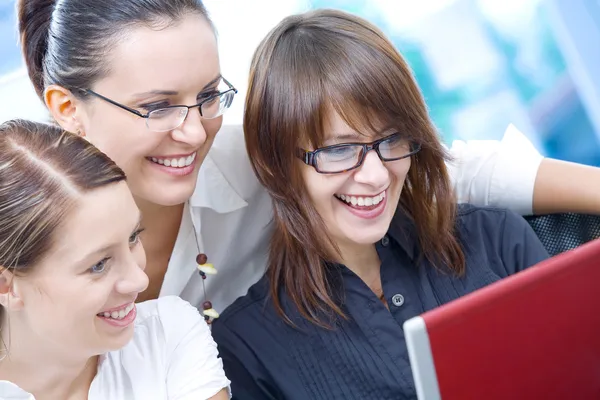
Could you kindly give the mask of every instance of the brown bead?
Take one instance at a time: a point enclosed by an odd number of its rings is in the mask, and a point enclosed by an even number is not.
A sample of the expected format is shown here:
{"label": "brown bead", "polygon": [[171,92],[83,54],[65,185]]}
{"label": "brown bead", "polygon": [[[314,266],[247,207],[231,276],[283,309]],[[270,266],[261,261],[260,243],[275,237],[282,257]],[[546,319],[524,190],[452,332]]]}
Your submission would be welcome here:
{"label": "brown bead", "polygon": [[201,253],[197,255],[196,260],[197,264],[202,265],[206,264],[208,260],[206,254],[202,253]]}
{"label": "brown bead", "polygon": [[203,308],[204,310],[208,310],[212,308],[212,303],[209,301],[205,301],[203,304]]}

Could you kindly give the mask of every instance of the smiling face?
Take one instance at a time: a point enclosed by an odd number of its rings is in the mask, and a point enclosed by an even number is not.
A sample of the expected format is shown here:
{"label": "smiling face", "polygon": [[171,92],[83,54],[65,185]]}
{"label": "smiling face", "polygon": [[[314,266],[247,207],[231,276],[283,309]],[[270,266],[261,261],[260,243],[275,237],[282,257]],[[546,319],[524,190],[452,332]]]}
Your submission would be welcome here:
{"label": "smiling face", "polygon": [[33,272],[22,277],[16,275],[14,279],[14,289],[23,303],[20,309],[11,311],[9,316],[13,333],[24,332],[38,344],[54,351],[65,351],[72,355],[87,357],[118,349],[128,343],[133,334],[133,323],[136,313],[133,304],[138,294],[146,288],[149,280],[144,272],[146,260],[143,248],[139,240],[139,224],[140,214],[125,181],[96,189],[82,195],[78,200],[77,206],[67,217],[64,224],[57,229],[52,247]]}
{"label": "smiling face", "polygon": [[[303,165],[302,172],[306,188],[316,210],[323,220],[333,241],[340,247],[359,245],[372,244],[379,240],[386,234],[397,208],[404,183],[411,164],[410,157],[395,161],[382,162],[375,151],[371,151],[366,154],[362,166],[352,170],[335,174],[320,174],[311,166]],[[325,141],[323,146],[345,143],[368,143],[394,133],[384,131],[377,137],[369,137],[356,133],[336,112],[329,114],[324,133]],[[406,143],[398,141],[397,146],[406,147]]]}
{"label": "smiling face", "polygon": [[[222,81],[215,35],[211,27],[204,17],[192,13],[175,24],[162,29],[151,29],[147,27],[132,28],[112,51],[108,75],[96,83],[90,90],[144,114],[169,105],[194,105],[227,88]],[[170,131],[156,132],[149,130],[146,124],[147,120],[91,95],[83,102],[79,102],[75,117],[82,127],[82,131],[90,141],[115,161],[127,173],[129,185],[135,197],[161,205],[174,205],[184,203],[193,193],[199,168],[210,148],[222,122],[222,117],[211,119],[202,119],[198,108],[191,108],[184,122],[178,127]]]}

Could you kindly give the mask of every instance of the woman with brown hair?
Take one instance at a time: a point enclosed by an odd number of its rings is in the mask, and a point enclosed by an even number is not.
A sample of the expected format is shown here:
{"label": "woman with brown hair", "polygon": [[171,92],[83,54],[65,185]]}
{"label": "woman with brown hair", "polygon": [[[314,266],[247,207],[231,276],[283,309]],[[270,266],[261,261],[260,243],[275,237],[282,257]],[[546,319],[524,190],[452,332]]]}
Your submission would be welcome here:
{"label": "woman with brown hair", "polygon": [[449,158],[427,113],[427,108],[410,70],[400,54],[376,27],[357,17],[339,11],[321,10],[286,18],[262,41],[252,61],[244,124],[248,152],[256,174],[274,200],[275,219],[267,275],[235,302],[212,327],[236,399],[400,399],[416,397],[402,331],[403,321],[533,265],[549,256],[524,219],[507,210],[457,205],[445,162]]}
{"label": "woman with brown hair", "polygon": [[54,126],[18,120],[0,124],[0,399],[84,399],[88,400],[185,399],[228,399],[228,382],[207,325],[195,307],[177,297],[171,296],[136,304],[136,299],[149,285],[145,272],[146,258],[140,238],[140,212],[126,183],[124,173],[114,162],[84,139]]}

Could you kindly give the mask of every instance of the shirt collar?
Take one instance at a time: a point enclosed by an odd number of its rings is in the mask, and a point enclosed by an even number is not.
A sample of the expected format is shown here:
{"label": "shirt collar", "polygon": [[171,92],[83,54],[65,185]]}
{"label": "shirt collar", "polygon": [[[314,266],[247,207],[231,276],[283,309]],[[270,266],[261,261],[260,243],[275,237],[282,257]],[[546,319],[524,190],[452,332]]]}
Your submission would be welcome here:
{"label": "shirt collar", "polygon": [[411,260],[415,261],[415,257],[419,254],[419,245],[417,229],[412,218],[403,210],[400,207],[396,212],[386,235],[388,239],[393,241],[403,249]]}
{"label": "shirt collar", "polygon": [[193,207],[202,207],[211,209],[221,214],[232,212],[247,206],[248,204],[236,191],[230,184],[209,153],[206,157],[199,171],[196,189],[190,199],[190,205]]}

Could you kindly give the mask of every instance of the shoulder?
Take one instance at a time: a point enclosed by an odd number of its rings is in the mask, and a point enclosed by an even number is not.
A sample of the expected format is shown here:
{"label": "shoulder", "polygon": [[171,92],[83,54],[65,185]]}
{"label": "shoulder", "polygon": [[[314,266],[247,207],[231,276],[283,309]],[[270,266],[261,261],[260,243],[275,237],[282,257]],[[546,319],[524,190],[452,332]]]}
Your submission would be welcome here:
{"label": "shoulder", "polygon": [[151,331],[155,333],[159,333],[159,331],[168,336],[174,333],[182,333],[182,331],[189,330],[197,324],[201,322],[205,325],[204,319],[196,308],[186,301],[177,296],[167,296],[137,304],[136,332]]}
{"label": "shoulder", "polygon": [[530,227],[523,217],[508,209],[493,207],[481,207],[468,204],[459,204],[457,214],[457,220],[458,226],[460,231],[474,232],[478,230],[494,231],[502,234],[507,227],[507,221],[510,229],[525,229]]}
{"label": "shoulder", "polygon": [[[464,249],[478,267],[487,262],[496,272],[500,271],[501,275],[515,273],[548,258],[548,253],[533,230],[525,219],[511,210],[489,207],[478,207],[470,205],[459,205],[457,227]],[[499,266],[503,268],[495,268]]]}
{"label": "shoulder", "polygon": [[213,334],[216,329],[218,331],[220,326],[234,327],[240,324],[244,324],[248,322],[253,323],[253,318],[259,315],[268,316],[271,312],[271,303],[269,295],[269,282],[267,277],[263,276],[258,282],[249,288],[247,294],[236,299],[230,306],[226,308],[217,321],[218,321],[213,327]]}
{"label": "shoulder", "polygon": [[0,399],[23,400],[35,400],[35,397],[31,394],[22,389],[15,384],[9,381],[4,380],[0,380]]}
{"label": "shoulder", "polygon": [[204,332],[209,345],[210,331],[197,309],[177,296],[166,296],[157,299],[136,304],[137,313],[133,338],[124,348],[119,351],[120,356],[130,357],[130,354],[150,355],[154,358],[171,353],[186,335],[199,327]]}
{"label": "shoulder", "polygon": [[[246,295],[239,298],[226,309],[212,325],[212,335],[219,346],[235,344],[243,333],[243,340],[247,345],[258,349],[270,346],[277,346],[276,342],[268,342],[268,337],[278,336],[283,338],[291,328],[276,310],[270,295],[268,278],[265,276],[251,287]],[[289,302],[286,296],[283,292],[281,299],[287,315],[292,318],[296,317],[295,307],[285,307]]]}
{"label": "shoulder", "polygon": [[462,204],[458,206],[457,219],[457,230],[464,249],[468,253],[473,253],[499,254],[507,244],[506,238],[512,236],[522,237],[524,233],[531,229],[523,217],[507,209],[491,207],[481,207],[468,204]]}

